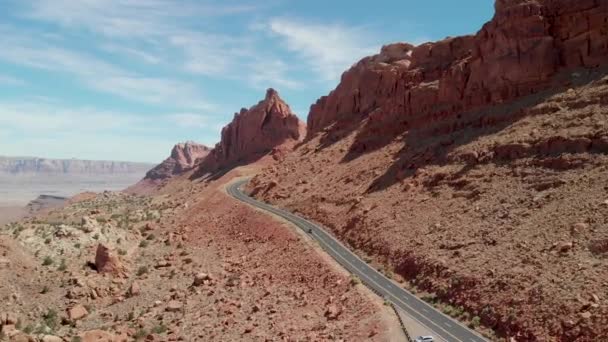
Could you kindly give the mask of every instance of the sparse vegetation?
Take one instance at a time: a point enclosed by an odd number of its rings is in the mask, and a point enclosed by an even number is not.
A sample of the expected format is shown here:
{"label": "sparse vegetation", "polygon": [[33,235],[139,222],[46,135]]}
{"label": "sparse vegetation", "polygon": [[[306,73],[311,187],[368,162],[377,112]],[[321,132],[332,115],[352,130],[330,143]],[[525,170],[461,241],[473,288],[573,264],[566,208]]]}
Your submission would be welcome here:
{"label": "sparse vegetation", "polygon": [[138,268],[137,272],[137,276],[140,276],[148,273],[148,268],[146,266],[142,266]]}
{"label": "sparse vegetation", "polygon": [[139,245],[140,248],[146,248],[149,244],[150,243],[146,240],[142,240]]}
{"label": "sparse vegetation", "polygon": [[58,268],[58,271],[62,271],[62,272],[66,270],[67,268],[66,260],[64,259],[62,259],[60,264]]}
{"label": "sparse vegetation", "polygon": [[360,279],[355,275],[353,274],[351,274],[350,279],[350,284],[353,286],[355,286],[361,283]]}
{"label": "sparse vegetation", "polygon": [[49,287],[46,285],[45,285],[40,292],[41,294],[45,294],[49,292]]}
{"label": "sparse vegetation", "polygon": [[474,329],[480,326],[480,317],[476,316],[474,316],[471,320],[469,324],[469,328],[470,327]]}
{"label": "sparse vegetation", "polygon": [[56,311],[52,309],[48,309],[48,311],[42,316],[43,320],[43,325],[54,331],[58,325],[59,321],[58,319],[58,315]]}
{"label": "sparse vegetation", "polygon": [[157,334],[162,334],[166,332],[167,331],[167,327],[165,325],[161,324],[157,325],[152,328],[152,333]]}
{"label": "sparse vegetation", "polygon": [[49,266],[53,264],[54,262],[54,261],[50,256],[46,256],[43,261],[42,265],[45,266]]}
{"label": "sparse vegetation", "polygon": [[145,338],[148,334],[146,330],[142,328],[135,333],[134,337],[137,341],[138,340]]}

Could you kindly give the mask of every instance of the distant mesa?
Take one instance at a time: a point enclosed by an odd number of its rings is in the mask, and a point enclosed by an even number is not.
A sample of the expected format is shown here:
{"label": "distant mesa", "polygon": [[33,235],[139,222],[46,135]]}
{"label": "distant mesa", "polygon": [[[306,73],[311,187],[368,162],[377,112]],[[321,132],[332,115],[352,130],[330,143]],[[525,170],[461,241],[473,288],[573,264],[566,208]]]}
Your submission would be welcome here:
{"label": "distant mesa", "polygon": [[174,146],[169,157],[152,169],[146,174],[145,179],[152,180],[165,180],[189,170],[193,168],[198,162],[209,154],[211,150],[208,146],[189,141],[188,142],[180,143]]}
{"label": "distant mesa", "polygon": [[153,164],[116,161],[100,161],[69,159],[49,159],[33,157],[0,157],[0,174],[13,175],[116,175],[143,174],[153,166]]}

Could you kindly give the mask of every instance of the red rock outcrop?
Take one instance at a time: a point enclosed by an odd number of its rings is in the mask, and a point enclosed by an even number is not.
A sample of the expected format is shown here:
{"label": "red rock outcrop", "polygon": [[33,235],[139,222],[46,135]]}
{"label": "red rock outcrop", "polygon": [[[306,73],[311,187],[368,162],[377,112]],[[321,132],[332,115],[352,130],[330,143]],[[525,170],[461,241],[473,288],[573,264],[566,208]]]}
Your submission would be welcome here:
{"label": "red rock outcrop", "polygon": [[[342,75],[341,81],[335,90],[312,105],[308,119],[307,139],[339,121],[338,128],[369,118],[369,136],[390,133],[396,134],[421,127],[428,131],[434,122],[452,120],[450,131],[462,128],[458,121],[466,118],[457,116],[466,111],[479,109],[538,92],[558,82],[555,76],[566,70],[593,67],[608,63],[608,2],[597,0],[498,0],[495,5],[496,15],[475,35],[457,37],[417,46],[401,43],[384,46],[379,54],[363,59]],[[438,134],[431,131],[429,135]]]}
{"label": "red rock outcrop", "polygon": [[233,121],[223,128],[221,134],[221,140],[210,153],[201,163],[198,173],[205,174],[238,163],[251,161],[271,151],[278,146],[299,141],[303,138],[305,131],[305,126],[291,110],[288,104],[281,99],[277,91],[271,88],[267,90],[265,98],[256,105],[248,109],[243,108],[239,113],[235,113]]}
{"label": "red rock outcrop", "polygon": [[173,147],[170,157],[166,159],[147,173],[144,179],[153,180],[164,180],[180,174],[194,167],[197,163],[199,161],[210,153],[211,149],[207,146],[190,141],[177,144]]}
{"label": "red rock outcrop", "polygon": [[99,273],[108,273],[117,276],[121,276],[125,274],[126,270],[124,266],[121,262],[118,256],[107,247],[102,244],[98,244],[96,252],[95,260],[95,264],[96,268]]}

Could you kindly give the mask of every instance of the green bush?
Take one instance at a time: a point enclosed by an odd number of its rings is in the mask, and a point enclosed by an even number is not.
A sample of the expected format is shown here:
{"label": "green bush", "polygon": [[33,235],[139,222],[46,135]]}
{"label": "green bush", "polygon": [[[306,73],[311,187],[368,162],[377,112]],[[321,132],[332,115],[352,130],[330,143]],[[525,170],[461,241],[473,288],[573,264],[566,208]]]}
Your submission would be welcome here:
{"label": "green bush", "polygon": [[146,330],[142,328],[143,329],[139,329],[134,336],[135,339],[138,340],[145,338],[148,334]]}
{"label": "green bush", "polygon": [[167,331],[168,330],[166,326],[162,324],[160,324],[152,328],[152,333],[157,334],[161,334]]}
{"label": "green bush", "polygon": [[480,321],[480,317],[476,316],[474,316],[471,320],[469,326],[474,329],[475,328],[479,327],[481,322]]}
{"label": "green bush", "polygon": [[137,276],[140,276],[145,274],[148,273],[148,268],[146,266],[142,266],[140,267],[139,267],[137,272]]}
{"label": "green bush", "polygon": [[52,309],[48,309],[48,311],[44,314],[43,315],[43,324],[52,330],[52,331],[55,330],[58,325],[58,315],[56,311]]}
{"label": "green bush", "polygon": [[44,266],[48,266],[53,264],[54,262],[54,261],[50,256],[46,256],[43,261],[42,265]]}
{"label": "green bush", "polygon": [[66,270],[67,269],[66,260],[64,259],[62,259],[60,264],[58,268],[58,271],[62,271],[62,272]]}

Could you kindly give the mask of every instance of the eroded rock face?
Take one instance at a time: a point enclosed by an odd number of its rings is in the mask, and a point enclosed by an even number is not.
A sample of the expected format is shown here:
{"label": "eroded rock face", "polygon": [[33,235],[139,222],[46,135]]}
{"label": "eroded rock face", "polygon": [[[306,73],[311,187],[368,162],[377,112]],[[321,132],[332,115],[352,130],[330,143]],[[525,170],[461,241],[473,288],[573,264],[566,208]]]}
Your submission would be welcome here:
{"label": "eroded rock face", "polygon": [[[554,85],[557,73],[581,67],[588,68],[608,63],[608,2],[589,0],[498,0],[495,5],[496,15],[475,35],[458,37],[416,46],[400,43],[385,46],[378,55],[365,58],[343,74],[340,84],[327,96],[322,97],[312,106],[308,119],[308,139],[338,121],[344,126],[369,118],[370,136],[389,133],[398,133],[422,127],[430,135],[436,135],[438,130],[457,130],[464,119],[456,116],[466,111],[483,108],[535,93]],[[435,122],[451,120],[452,124],[433,130]]]}
{"label": "eroded rock face", "polygon": [[173,148],[170,157],[165,160],[147,173],[145,179],[156,180],[164,180],[180,174],[194,167],[200,160],[208,155],[211,150],[210,148],[204,145],[189,141],[188,142],[176,144]]}
{"label": "eroded rock face", "polygon": [[256,105],[248,109],[243,108],[239,113],[235,113],[233,121],[222,129],[221,140],[209,155],[201,162],[200,172],[211,172],[236,163],[250,161],[269,152],[274,148],[288,142],[297,142],[304,136],[305,126],[291,110],[288,105],[280,97],[277,91],[273,89],[268,89],[265,98]]}

